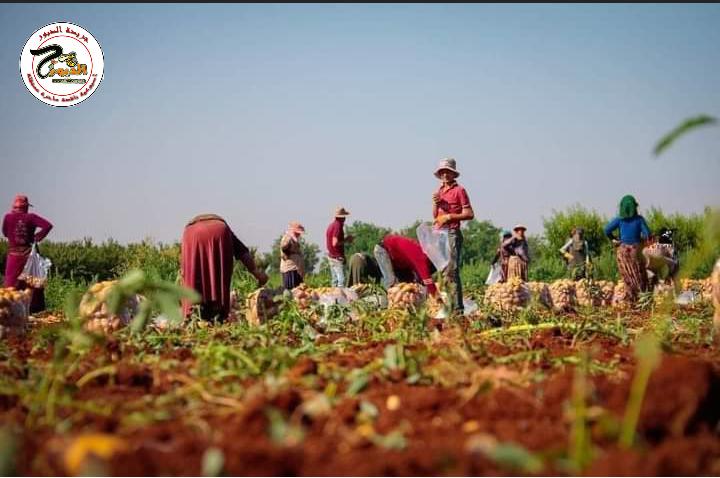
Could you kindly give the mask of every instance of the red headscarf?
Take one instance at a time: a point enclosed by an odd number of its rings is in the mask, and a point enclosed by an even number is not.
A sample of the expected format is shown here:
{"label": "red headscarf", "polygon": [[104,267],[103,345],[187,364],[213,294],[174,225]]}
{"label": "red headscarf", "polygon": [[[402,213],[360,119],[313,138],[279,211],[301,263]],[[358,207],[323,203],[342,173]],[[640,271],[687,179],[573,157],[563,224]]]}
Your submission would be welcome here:
{"label": "red headscarf", "polygon": [[12,207],[12,212],[22,212],[27,213],[29,208],[32,205],[29,203],[28,196],[19,194],[15,196]]}

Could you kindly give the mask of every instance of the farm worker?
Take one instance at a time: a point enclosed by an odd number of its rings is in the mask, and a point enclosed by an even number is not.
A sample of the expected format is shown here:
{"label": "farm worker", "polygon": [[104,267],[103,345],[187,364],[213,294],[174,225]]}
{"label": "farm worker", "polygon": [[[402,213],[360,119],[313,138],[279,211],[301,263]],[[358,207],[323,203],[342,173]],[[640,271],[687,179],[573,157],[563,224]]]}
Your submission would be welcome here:
{"label": "farm worker", "polygon": [[329,225],[326,231],[326,246],[331,273],[331,287],[344,287],[345,283],[344,264],[345,266],[345,244],[352,242],[353,238],[351,235],[345,236],[344,231],[345,218],[351,214],[343,207],[338,207],[335,212],[334,218],[333,222]]}
{"label": "farm worker", "polygon": [[439,163],[434,174],[441,181],[441,185],[432,196],[433,203],[432,212],[436,226],[447,230],[450,256],[448,265],[443,273],[450,288],[449,294],[453,310],[462,316],[464,311],[462,289],[460,274],[463,238],[460,228],[461,222],[474,219],[474,213],[467,192],[456,180],[460,175],[457,169],[456,162],[454,158],[444,158]]}
{"label": "farm worker", "polygon": [[371,283],[380,281],[382,277],[381,272],[374,257],[367,253],[355,253],[350,258],[348,262],[349,273],[348,282],[348,286]]}
{"label": "farm worker", "polygon": [[[228,317],[230,310],[230,291],[233,268],[233,258],[240,260],[262,287],[269,279],[264,272],[258,268],[250,251],[235,235],[223,218],[214,214],[204,214],[195,217],[186,225],[182,236],[181,253],[181,269],[184,287],[195,289],[202,297],[200,306],[202,319],[207,320],[217,317],[221,322]],[[183,301],[183,314],[187,317],[191,310],[191,304],[187,301]]]}
{"label": "farm worker", "polygon": [[661,228],[660,232],[657,236],[651,235],[648,246],[642,250],[649,281],[648,288],[661,282],[668,284],[672,284],[675,288],[676,292],[679,292],[679,284],[677,280],[677,276],[679,272],[679,261],[673,239],[673,231],[668,228]]}
{"label": "farm worker", "polygon": [[573,280],[577,281],[587,276],[590,259],[588,242],[584,237],[584,230],[580,227],[574,227],[571,232],[571,237],[559,250],[567,262],[567,266],[569,274]]}
{"label": "farm worker", "polygon": [[378,264],[382,262],[381,254],[385,253],[389,258],[392,271],[395,280],[390,281],[392,286],[396,282],[419,282],[426,286],[428,293],[434,297],[438,297],[438,290],[432,278],[435,268],[431,261],[425,254],[418,241],[398,235],[388,234],[383,239],[380,244],[375,247],[375,254]]}
{"label": "farm worker", "polygon": [[300,238],[305,232],[304,226],[298,222],[295,221],[290,223],[287,230],[281,239],[280,244],[280,253],[281,257],[280,266],[280,271],[282,275],[283,287],[289,291],[302,284],[305,275],[304,260],[301,249]]}
{"label": "farm worker", "polygon": [[528,279],[528,267],[530,259],[529,254],[529,248],[528,243],[525,237],[526,226],[519,224],[513,228],[513,233],[511,237],[503,241],[503,247],[510,256],[508,263],[507,280],[517,277],[526,282]]}
{"label": "farm worker", "polygon": [[[625,300],[629,302],[635,302],[640,292],[648,291],[648,280],[645,265],[645,260],[642,254],[642,242],[648,239],[651,233],[644,218],[638,214],[638,203],[632,195],[626,195],[621,200],[619,206],[619,215],[606,225],[604,232],[616,248],[616,255],[619,272],[625,285]],[[615,230],[619,230],[619,241],[613,234]]]}
{"label": "farm worker", "polygon": [[[4,280],[4,286],[19,289],[26,289],[28,285],[18,279],[24,268],[31,251],[33,243],[38,243],[44,239],[53,227],[51,223],[38,215],[29,212],[30,203],[27,196],[18,194],[14,199],[11,211],[4,216],[2,227],[3,234],[8,240],[8,250]],[[29,310],[30,313],[36,313],[45,310],[44,288],[33,288]]]}
{"label": "farm worker", "polygon": [[502,234],[500,245],[498,247],[495,255],[491,263],[491,266],[495,266],[495,264],[500,260],[500,266],[501,276],[499,282],[506,282],[507,278],[508,270],[508,265],[509,259],[512,254],[507,250],[502,245],[504,241],[512,237],[512,233],[508,230],[504,230]]}

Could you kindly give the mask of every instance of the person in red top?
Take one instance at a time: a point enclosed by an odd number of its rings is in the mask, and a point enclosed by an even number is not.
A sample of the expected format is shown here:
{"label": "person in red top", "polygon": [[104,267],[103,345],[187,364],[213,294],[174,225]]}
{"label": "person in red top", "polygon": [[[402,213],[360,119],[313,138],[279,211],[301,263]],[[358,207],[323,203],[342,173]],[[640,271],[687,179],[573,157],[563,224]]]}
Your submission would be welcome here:
{"label": "person in red top", "polygon": [[435,268],[431,261],[425,254],[418,241],[398,235],[389,234],[385,236],[380,245],[387,253],[390,259],[394,274],[399,282],[419,282],[426,286],[428,293],[433,296],[437,296],[438,290],[432,278]]}
{"label": "person in red top", "polygon": [[444,272],[446,280],[451,289],[449,295],[453,304],[453,310],[462,315],[464,311],[460,273],[463,238],[460,228],[461,222],[474,219],[474,213],[466,190],[455,181],[461,174],[457,171],[456,162],[453,158],[446,158],[441,160],[434,174],[441,182],[441,186],[433,195],[433,204],[432,213],[437,226],[448,230],[448,234],[450,253],[450,261]]}
{"label": "person in red top", "polygon": [[[29,212],[30,203],[26,195],[17,195],[14,200],[11,211],[4,216],[2,227],[3,234],[8,240],[8,252],[3,286],[15,288],[19,290],[27,288],[27,283],[18,279],[24,268],[31,251],[32,244],[42,241],[48,234],[53,227],[51,223],[38,215]],[[45,309],[44,288],[33,288],[29,311],[34,314]]]}
{"label": "person in red top", "polygon": [[352,242],[353,238],[351,235],[345,236],[344,231],[345,218],[351,214],[342,207],[338,207],[335,212],[335,219],[328,227],[326,231],[326,246],[331,273],[331,287],[345,287],[345,281],[344,268],[345,260],[345,244]]}

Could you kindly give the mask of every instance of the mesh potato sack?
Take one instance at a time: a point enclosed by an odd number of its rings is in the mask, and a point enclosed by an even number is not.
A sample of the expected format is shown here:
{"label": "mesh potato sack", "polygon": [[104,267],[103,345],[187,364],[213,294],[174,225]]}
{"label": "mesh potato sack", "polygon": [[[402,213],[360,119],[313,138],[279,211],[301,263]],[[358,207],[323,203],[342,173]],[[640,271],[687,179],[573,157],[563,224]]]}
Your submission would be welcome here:
{"label": "mesh potato sack", "polygon": [[486,290],[484,299],[484,303],[496,309],[507,311],[516,311],[525,307],[529,304],[531,297],[530,287],[517,276],[504,283],[491,284]]}
{"label": "mesh potato sack", "polygon": [[27,325],[30,298],[32,293],[30,289],[19,291],[12,288],[0,288],[0,338],[10,335],[20,335],[25,332]]}
{"label": "mesh potato sack", "polygon": [[550,292],[549,287],[547,283],[535,281],[532,281],[527,283],[532,298],[545,306],[551,308],[552,306],[552,298]]}
{"label": "mesh potato sack", "polygon": [[552,299],[554,309],[560,311],[569,311],[573,310],[577,302],[576,299],[576,287],[574,281],[567,279],[560,280],[557,280],[550,284],[549,288]]}
{"label": "mesh potato sack", "polygon": [[115,315],[111,314],[108,308],[107,300],[113,287],[118,281],[115,280],[111,281],[105,281],[94,284],[90,288],[83,296],[80,305],[79,310],[81,317],[85,319],[85,328],[90,331],[100,333],[109,334],[129,324],[138,311],[139,303],[139,297],[135,296],[127,300],[119,312]]}
{"label": "mesh potato sack", "polygon": [[263,287],[250,294],[246,299],[246,319],[249,324],[256,326],[266,322],[276,316],[279,311],[279,306],[274,302],[275,292],[271,289]]}

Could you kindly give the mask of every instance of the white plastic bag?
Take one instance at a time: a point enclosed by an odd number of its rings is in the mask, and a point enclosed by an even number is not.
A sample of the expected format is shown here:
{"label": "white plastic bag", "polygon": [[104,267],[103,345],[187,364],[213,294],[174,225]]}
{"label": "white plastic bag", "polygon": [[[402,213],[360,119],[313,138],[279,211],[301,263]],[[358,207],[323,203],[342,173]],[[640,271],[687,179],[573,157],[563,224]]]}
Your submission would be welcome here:
{"label": "white plastic bag", "polygon": [[501,278],[501,268],[499,264],[495,263],[491,268],[485,283],[487,285],[495,284],[499,282]]}
{"label": "white plastic bag", "polygon": [[33,288],[42,288],[46,285],[49,271],[52,264],[51,260],[43,257],[37,252],[37,248],[35,243],[33,243],[29,256],[23,270],[18,279],[23,281]]}
{"label": "white plastic bag", "polygon": [[381,245],[376,245],[373,252],[381,272],[382,276],[382,282],[385,289],[388,289],[397,282],[389,255],[385,249]]}
{"label": "white plastic bag", "polygon": [[419,242],[423,251],[432,262],[438,271],[443,271],[448,265],[450,258],[450,252],[448,234],[447,229],[438,229],[427,223],[423,223],[417,227],[416,231]]}

